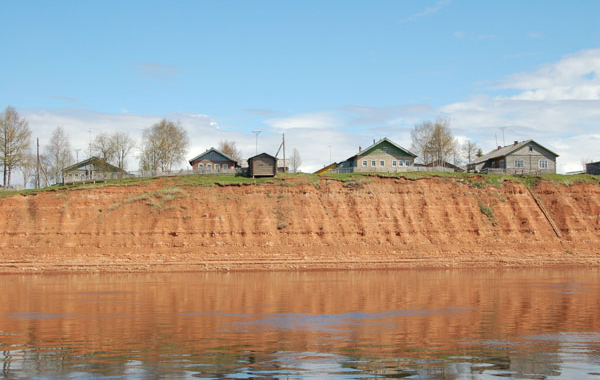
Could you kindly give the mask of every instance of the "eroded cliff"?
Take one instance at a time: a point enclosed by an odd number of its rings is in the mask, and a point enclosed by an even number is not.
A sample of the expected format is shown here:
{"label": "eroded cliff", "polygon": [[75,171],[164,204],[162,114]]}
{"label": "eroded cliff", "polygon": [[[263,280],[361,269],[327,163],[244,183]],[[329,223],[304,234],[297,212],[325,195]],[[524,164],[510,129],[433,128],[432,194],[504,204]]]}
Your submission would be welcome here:
{"label": "eroded cliff", "polygon": [[539,203],[524,184],[508,180],[495,187],[482,181],[453,178],[429,178],[419,179],[364,177],[364,180],[345,181],[322,178],[317,182],[289,180],[268,184],[229,186],[179,186],[176,179],[166,178],[143,185],[102,187],[91,189],[49,191],[27,196],[16,195],[0,200],[0,271],[69,270],[212,270],[261,269],[480,266],[596,265],[600,263],[600,184],[582,183],[568,186],[542,181],[534,189]]}

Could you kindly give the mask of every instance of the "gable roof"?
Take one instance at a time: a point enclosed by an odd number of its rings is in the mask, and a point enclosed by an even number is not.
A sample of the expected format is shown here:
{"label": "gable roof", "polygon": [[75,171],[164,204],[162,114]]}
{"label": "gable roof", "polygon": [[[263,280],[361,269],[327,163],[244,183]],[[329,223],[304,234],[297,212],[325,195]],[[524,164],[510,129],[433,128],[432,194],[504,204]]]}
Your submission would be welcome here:
{"label": "gable roof", "polygon": [[384,138],[374,143],[370,146],[362,150],[354,156],[351,157],[351,158],[365,155],[366,154],[370,151],[374,149],[384,142],[386,142],[414,157],[417,157],[417,155],[395,143],[386,137],[384,137]]}
{"label": "gable roof", "polygon": [[97,157],[93,156],[84,160],[62,169],[62,172],[66,172],[69,171],[74,170],[82,166],[89,164],[96,164],[102,166],[110,171],[115,172],[125,172],[125,170],[119,168]]}
{"label": "gable roof", "polygon": [[277,160],[276,157],[273,156],[269,154],[263,152],[263,153],[258,154],[249,158],[248,157],[248,162],[249,161],[261,156],[267,156],[273,159],[273,160]]}
{"label": "gable roof", "polygon": [[469,163],[469,165],[478,164],[486,161],[492,159],[507,156],[515,151],[520,149],[530,143],[532,143],[540,147],[558,157],[559,155],[531,139],[524,141],[518,143],[502,147],[503,148],[493,150]]}
{"label": "gable roof", "polygon": [[206,150],[206,151],[195,157],[190,160],[189,161],[190,165],[195,161],[199,160],[204,156],[212,152],[214,152],[222,156],[228,160],[234,162],[237,166],[237,160],[236,160],[222,152],[218,150],[213,147],[210,147],[212,148]]}

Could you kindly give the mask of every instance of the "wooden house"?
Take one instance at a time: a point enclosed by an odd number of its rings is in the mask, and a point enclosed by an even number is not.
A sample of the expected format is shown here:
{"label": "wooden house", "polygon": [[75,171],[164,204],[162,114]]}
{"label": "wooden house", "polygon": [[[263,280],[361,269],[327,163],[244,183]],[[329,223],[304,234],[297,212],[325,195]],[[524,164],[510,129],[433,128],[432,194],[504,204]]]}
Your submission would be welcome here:
{"label": "wooden house", "polygon": [[235,159],[212,147],[211,148],[190,160],[189,162],[194,170],[203,173],[235,173],[235,167],[239,165]]}
{"label": "wooden house", "polygon": [[438,169],[439,168],[446,168],[451,169],[455,172],[465,172],[465,169],[444,160],[435,160],[431,162],[423,165],[425,167]]}
{"label": "wooden house", "polygon": [[62,168],[63,183],[72,183],[92,181],[98,181],[112,179],[117,179],[126,178],[130,176],[127,172],[97,157],[91,157],[84,160],[63,169]]}
{"label": "wooden house", "polygon": [[340,163],[334,171],[339,173],[358,172],[399,172],[408,171],[414,164],[414,160],[417,155],[402,147],[387,138],[384,138],[376,142],[375,139],[372,145],[365,149],[359,148],[359,152],[355,155]]}
{"label": "wooden house", "polygon": [[512,145],[504,146],[498,146],[498,148],[476,159],[467,165],[467,171],[481,173],[531,174],[556,173],[556,159],[558,155],[547,148],[539,144],[533,140],[527,140],[521,142],[515,141]]}
{"label": "wooden house", "polygon": [[261,153],[248,159],[248,175],[252,177],[272,177],[276,176],[277,170],[277,159],[274,157],[266,153]]}
{"label": "wooden house", "polygon": [[587,163],[586,165],[586,169],[585,173],[588,174],[596,175],[600,175],[600,161],[596,161],[598,162]]}

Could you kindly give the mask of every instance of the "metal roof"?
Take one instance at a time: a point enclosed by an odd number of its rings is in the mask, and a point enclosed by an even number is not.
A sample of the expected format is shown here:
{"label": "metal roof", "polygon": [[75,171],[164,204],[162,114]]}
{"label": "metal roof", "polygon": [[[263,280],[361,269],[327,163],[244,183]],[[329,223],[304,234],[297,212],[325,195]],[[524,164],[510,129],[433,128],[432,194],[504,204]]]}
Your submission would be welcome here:
{"label": "metal roof", "polygon": [[558,157],[559,155],[531,139],[524,141],[518,143],[502,147],[503,148],[493,150],[469,163],[469,165],[478,164],[494,158],[502,157],[506,156],[530,143],[533,143],[549,152]]}
{"label": "metal roof", "polygon": [[211,149],[208,149],[204,152],[190,160],[189,161],[190,164],[192,164],[192,162],[199,160],[201,157],[211,152],[214,152],[221,155],[229,160],[233,162],[237,165],[237,160],[236,160],[229,156],[218,150],[213,147],[209,148]]}
{"label": "metal roof", "polygon": [[107,168],[113,169],[113,171],[118,171],[125,172],[124,170],[117,167],[97,157],[94,156],[89,158],[62,169],[62,172],[73,170],[81,166],[85,165],[89,163],[95,163],[103,166]]}
{"label": "metal roof", "polygon": [[361,156],[365,154],[370,150],[376,147],[383,142],[387,142],[391,144],[397,148],[404,151],[410,155],[414,156],[412,157],[417,157],[417,155],[413,153],[399,145],[395,143],[386,137],[384,137],[384,138],[374,143],[370,146],[364,149],[354,156],[350,157]]}

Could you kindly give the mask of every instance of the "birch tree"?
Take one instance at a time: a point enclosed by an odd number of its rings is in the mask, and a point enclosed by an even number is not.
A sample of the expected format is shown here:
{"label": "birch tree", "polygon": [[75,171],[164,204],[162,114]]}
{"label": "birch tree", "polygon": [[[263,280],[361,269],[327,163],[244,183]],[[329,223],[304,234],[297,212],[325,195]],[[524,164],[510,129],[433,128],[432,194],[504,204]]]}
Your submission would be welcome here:
{"label": "birch tree", "polygon": [[127,133],[121,132],[116,132],[111,137],[111,143],[113,147],[114,153],[114,162],[116,166],[123,170],[127,167],[127,158],[135,147],[136,144],[134,139],[130,137]]}
{"label": "birch tree", "polygon": [[26,157],[30,146],[31,132],[29,128],[28,123],[25,119],[20,117],[16,110],[9,105],[2,114],[0,118],[0,157],[3,167],[3,186],[6,188],[10,186],[11,176],[13,171]]}
{"label": "birch tree", "polygon": [[236,142],[232,141],[224,140],[226,141],[220,141],[218,150],[232,158],[239,163],[241,160],[241,153],[237,146]]}
{"label": "birch tree", "polygon": [[466,159],[469,164],[473,159],[477,157],[477,153],[479,149],[479,146],[475,143],[469,140],[468,140],[461,146],[461,150],[465,159]]}
{"label": "birch tree", "polygon": [[301,166],[302,162],[299,152],[295,147],[293,150],[292,156],[290,160],[290,164],[292,168],[293,173],[297,173],[298,168]]}
{"label": "birch tree", "polygon": [[92,154],[106,162],[113,162],[116,153],[114,145],[110,135],[107,133],[101,133],[96,136],[92,142]]}
{"label": "birch tree", "polygon": [[435,122],[427,121],[417,124],[411,132],[412,144],[412,150],[421,155],[424,164],[435,163],[441,164],[445,161],[449,161],[455,156],[457,149],[457,143],[451,132],[448,119],[439,118]]}
{"label": "birch tree", "polygon": [[142,171],[155,174],[159,171],[164,172],[170,172],[174,165],[184,160],[189,144],[189,139],[185,130],[178,122],[176,123],[166,119],[162,119],[161,121],[144,130],[143,134],[140,161],[140,167]]}
{"label": "birch tree", "polygon": [[62,182],[62,169],[73,163],[73,157],[71,151],[71,147],[68,135],[60,125],[53,132],[50,140],[45,149],[45,154],[49,163],[48,177],[56,183]]}

